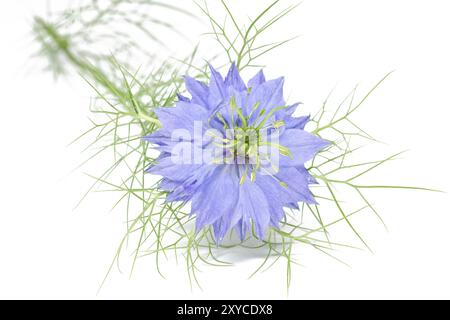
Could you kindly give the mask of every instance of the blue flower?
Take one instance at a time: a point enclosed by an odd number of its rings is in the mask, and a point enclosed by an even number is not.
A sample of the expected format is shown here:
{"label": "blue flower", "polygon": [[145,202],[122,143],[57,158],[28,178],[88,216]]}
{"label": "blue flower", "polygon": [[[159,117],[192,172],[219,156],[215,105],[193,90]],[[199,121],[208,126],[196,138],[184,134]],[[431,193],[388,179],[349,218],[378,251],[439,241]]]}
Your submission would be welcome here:
{"label": "blue flower", "polygon": [[245,85],[234,63],[224,79],[212,66],[209,85],[186,76],[184,81],[191,98],[179,95],[179,100],[175,107],[159,108],[155,111],[162,125],[160,129],[144,138],[155,146],[161,153],[155,164],[146,171],[162,177],[159,188],[167,192],[167,202],[180,201],[191,203],[191,214],[195,215],[197,231],[212,224],[216,241],[220,242],[233,227],[243,240],[252,229],[258,238],[263,239],[269,226],[277,228],[285,215],[283,208],[298,208],[298,202],[316,204],[315,200],[308,187],[316,182],[303,165],[317,153],[329,143],[303,130],[310,117],[292,117],[299,104],[286,105],[283,96],[284,78],[266,81],[262,70]]}

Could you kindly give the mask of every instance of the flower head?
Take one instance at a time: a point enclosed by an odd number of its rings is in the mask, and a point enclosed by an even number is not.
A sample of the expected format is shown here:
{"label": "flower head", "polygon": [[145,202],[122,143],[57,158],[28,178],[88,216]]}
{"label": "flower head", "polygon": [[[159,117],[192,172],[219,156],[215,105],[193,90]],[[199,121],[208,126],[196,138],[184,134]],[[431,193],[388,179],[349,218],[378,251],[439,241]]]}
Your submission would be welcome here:
{"label": "flower head", "polygon": [[259,239],[263,239],[269,226],[277,228],[285,215],[283,208],[298,208],[298,202],[316,203],[308,185],[316,182],[303,165],[317,153],[329,143],[303,130],[310,117],[292,117],[299,104],[286,105],[283,96],[284,78],[266,81],[262,70],[245,85],[234,63],[225,79],[212,66],[209,85],[186,76],[185,85],[192,98],[179,95],[179,101],[175,107],[160,108],[155,111],[162,125],[159,130],[144,138],[162,152],[156,163],[146,171],[163,177],[159,187],[168,193],[167,201],[191,201],[191,214],[196,215],[196,230],[212,224],[216,241],[220,242],[233,227],[243,240],[251,229]]}

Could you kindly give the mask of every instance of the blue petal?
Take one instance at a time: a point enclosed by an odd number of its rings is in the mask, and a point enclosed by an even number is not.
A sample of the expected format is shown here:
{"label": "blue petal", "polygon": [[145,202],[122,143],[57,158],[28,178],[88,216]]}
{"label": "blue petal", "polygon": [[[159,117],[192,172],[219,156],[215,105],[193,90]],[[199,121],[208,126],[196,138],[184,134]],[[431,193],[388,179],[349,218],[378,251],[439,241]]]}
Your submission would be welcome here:
{"label": "blue petal", "polygon": [[285,106],[285,102],[283,96],[283,90],[284,78],[279,78],[277,79],[268,81],[259,86],[252,90],[248,98],[248,108],[252,109],[254,105],[259,104],[258,108],[253,114],[249,122],[254,122],[262,109],[266,114],[275,108]]}
{"label": "blue petal", "polygon": [[214,69],[211,65],[209,65],[211,73],[211,77],[209,86],[209,90],[208,103],[211,107],[213,109],[217,108],[222,103],[227,100],[227,91],[225,86],[224,81],[220,73]]}
{"label": "blue petal", "polygon": [[158,157],[156,164],[148,168],[146,172],[156,175],[162,176],[170,180],[175,181],[181,181],[186,179],[197,169],[203,166],[199,164],[177,164],[173,162],[171,156],[167,156],[163,157]]}
{"label": "blue petal", "polygon": [[240,75],[235,63],[233,61],[231,68],[230,68],[225,80],[225,86],[234,88],[235,90],[239,91],[243,91],[247,90],[247,88],[245,84]]}
{"label": "blue petal", "polygon": [[304,202],[310,204],[317,204],[315,199],[309,188],[309,184],[311,183],[311,178],[309,174],[306,169],[292,168],[285,168],[276,175],[278,179],[287,185],[287,188],[281,187],[294,198],[296,202]]}
{"label": "blue petal", "polygon": [[199,187],[192,198],[192,214],[196,214],[196,229],[199,230],[207,225],[211,225],[225,215],[235,211],[236,204],[238,200],[239,179],[234,166],[226,165],[221,165],[216,167],[213,173]]}
{"label": "blue petal", "polygon": [[257,176],[255,183],[259,185],[262,190],[268,195],[269,203],[275,211],[274,212],[273,220],[276,220],[277,215],[279,218],[278,223],[284,215],[284,212],[279,212],[283,207],[298,208],[297,203],[300,199],[298,195],[287,189],[281,186],[279,182],[272,177],[268,175],[262,174],[260,172]]}
{"label": "blue petal", "polygon": [[191,95],[192,97],[192,102],[196,104],[198,104],[208,109],[209,109],[208,98],[209,93],[209,89],[207,85],[188,76],[185,76],[184,79],[186,88]]}
{"label": "blue petal", "polygon": [[253,78],[249,80],[248,85],[249,88],[254,88],[266,82],[266,80],[262,68]]}
{"label": "blue petal", "polygon": [[184,200],[183,201],[191,200],[194,195],[197,191],[215,170],[216,166],[206,165],[195,169],[191,173],[184,181],[178,182],[178,186],[172,190],[171,194],[167,197],[167,202]]}
{"label": "blue petal", "polygon": [[[286,125],[286,123],[292,121],[292,114],[296,111],[298,107],[301,103],[296,103],[292,105],[291,105],[286,108],[282,108],[282,109],[275,112],[273,116],[268,122],[269,123],[280,120],[284,121]],[[283,127],[286,128],[286,126]]]}
{"label": "blue petal", "polygon": [[251,222],[253,222],[255,228],[255,232],[258,238],[263,239],[265,238],[265,234],[270,222],[270,207],[265,194],[261,188],[256,184],[247,180],[240,186],[239,199],[236,210],[238,211],[241,218],[238,225],[237,230],[242,240],[243,239],[251,226]]}
{"label": "blue petal", "polygon": [[283,118],[288,117],[288,116],[291,117],[301,103],[296,103],[292,105],[291,105],[288,107],[279,111],[277,114],[281,116],[283,116]]}
{"label": "blue petal", "polygon": [[286,129],[281,135],[279,140],[279,144],[289,149],[293,157],[293,159],[286,156],[280,156],[280,167],[298,166],[302,165],[313,158],[317,152],[329,145],[330,143],[314,135],[303,130],[297,129]]}
{"label": "blue petal", "polygon": [[172,141],[172,138],[165,133],[159,130],[149,135],[142,138],[144,140],[150,143],[158,145],[166,145]]}
{"label": "blue petal", "polygon": [[174,190],[179,184],[180,183],[166,178],[164,178],[160,181],[159,186],[159,188],[164,191],[170,192]]}
{"label": "blue petal", "polygon": [[259,175],[256,179],[256,183],[261,189],[265,195],[270,209],[270,219],[271,225],[277,228],[279,227],[279,222],[284,218],[285,214],[283,207],[288,203],[292,201],[292,198],[286,196],[285,198],[290,200],[283,203],[283,195],[280,193],[284,193],[284,191],[280,185],[270,177],[273,183],[269,182],[268,180],[260,179],[262,177]]}
{"label": "blue petal", "polygon": [[285,122],[285,126],[283,126],[287,129],[299,129],[303,130],[308,122],[310,121],[310,116],[302,116],[300,117],[288,117],[288,118],[284,120]]}
{"label": "blue petal", "polygon": [[200,121],[204,123],[208,118],[209,114],[205,108],[199,105],[182,101],[179,101],[175,107],[165,107],[156,109],[155,112],[159,119],[162,124],[162,128],[158,130],[158,134],[163,134],[167,136],[170,136],[174,130],[185,129],[192,134],[194,131],[194,121]]}
{"label": "blue petal", "polygon": [[192,101],[190,99],[186,97],[181,94],[178,93],[177,96],[179,101],[188,102]]}

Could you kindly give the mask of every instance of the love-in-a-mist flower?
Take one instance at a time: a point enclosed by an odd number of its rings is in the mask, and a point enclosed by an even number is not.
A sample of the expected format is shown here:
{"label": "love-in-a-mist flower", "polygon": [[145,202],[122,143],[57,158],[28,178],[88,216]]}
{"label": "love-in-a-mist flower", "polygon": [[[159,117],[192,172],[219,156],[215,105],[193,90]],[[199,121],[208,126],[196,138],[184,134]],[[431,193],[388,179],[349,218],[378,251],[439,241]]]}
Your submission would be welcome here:
{"label": "love-in-a-mist flower", "polygon": [[298,208],[299,202],[316,203],[308,185],[317,183],[305,168],[304,164],[313,158],[317,152],[327,146],[327,142],[304,130],[309,117],[292,117],[299,104],[286,105],[283,96],[284,78],[266,81],[262,70],[245,85],[234,63],[225,79],[212,67],[209,85],[186,76],[185,84],[191,98],[180,96],[176,106],[160,108],[155,111],[162,126],[159,130],[144,138],[162,151],[156,163],[148,169],[150,173],[161,176],[160,189],[167,191],[167,202],[180,201],[191,203],[191,214],[195,215],[197,230],[212,224],[216,241],[220,242],[233,227],[243,240],[252,229],[258,238],[263,239],[269,227],[279,228],[279,223],[285,216],[284,208]]}

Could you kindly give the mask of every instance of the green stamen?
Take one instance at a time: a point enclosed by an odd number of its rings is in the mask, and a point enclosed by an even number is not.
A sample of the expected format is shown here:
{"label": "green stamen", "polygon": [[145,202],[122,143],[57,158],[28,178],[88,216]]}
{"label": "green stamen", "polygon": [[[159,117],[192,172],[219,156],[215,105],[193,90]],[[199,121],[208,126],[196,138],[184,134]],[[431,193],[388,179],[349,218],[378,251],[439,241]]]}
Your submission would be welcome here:
{"label": "green stamen", "polygon": [[226,129],[228,128],[228,125],[223,117],[220,113],[217,113],[216,116],[222,123],[223,124],[223,128]]}
{"label": "green stamen", "polygon": [[281,120],[277,120],[279,121],[275,121],[273,125],[274,128],[277,129],[285,125],[285,122]]}
{"label": "green stamen", "polygon": [[[290,106],[282,106],[273,109],[268,113],[261,123],[257,126],[257,130],[261,129],[262,127],[273,114],[278,111],[288,108]],[[264,110],[263,108],[262,112]],[[262,116],[262,114],[259,115]]]}

